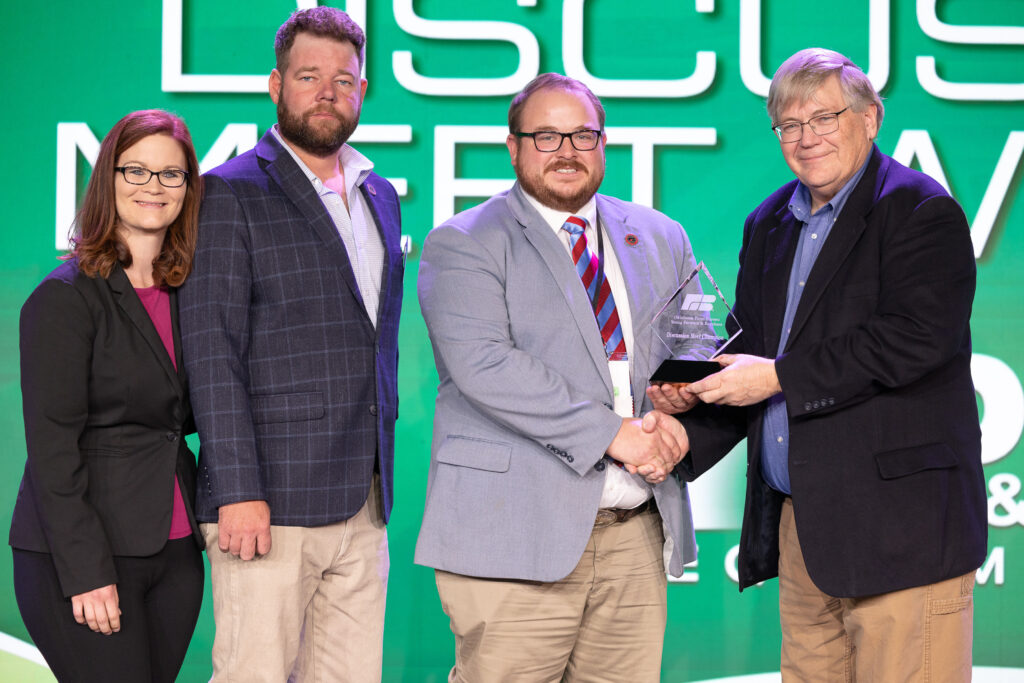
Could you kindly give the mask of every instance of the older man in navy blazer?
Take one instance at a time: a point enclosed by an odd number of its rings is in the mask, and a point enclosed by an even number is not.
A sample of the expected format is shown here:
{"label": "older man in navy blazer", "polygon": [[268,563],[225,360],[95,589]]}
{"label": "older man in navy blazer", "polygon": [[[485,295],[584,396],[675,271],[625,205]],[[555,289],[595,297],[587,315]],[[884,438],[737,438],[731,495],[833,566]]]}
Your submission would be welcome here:
{"label": "older man in navy blazer", "polygon": [[372,172],[372,163],[345,143],[357,124],[367,81],[361,78],[365,39],[362,31],[343,11],[319,7],[296,12],[278,31],[269,90],[278,112],[278,123],[250,150],[207,174],[195,270],[181,296],[184,351],[201,442],[197,510],[207,540],[213,581],[216,636],[213,651],[214,681],[320,680],[379,681],[388,559],[385,525],[391,508],[394,424],[397,413],[397,335],[404,265],[401,252],[399,206],[393,186]]}
{"label": "older man in navy blazer", "polygon": [[[772,194],[746,219],[734,310],[743,329],[738,354],[721,357],[725,369],[686,389],[705,402],[748,408],[722,409],[715,417],[696,413],[682,417],[693,449],[684,464],[695,475],[709,468],[742,437],[748,437],[747,497],[739,554],[740,589],[778,575],[782,632],[781,670],[786,681],[970,681],[974,573],[986,553],[986,507],[977,406],[970,373],[971,341],[969,322],[975,286],[975,264],[968,226],[961,208],[936,182],[882,154],[873,143],[882,120],[882,103],[865,73],[839,53],[811,47],[792,56],[775,72],[767,106],[784,157],[797,178]],[[674,391],[650,390],[656,406],[675,398]]]}

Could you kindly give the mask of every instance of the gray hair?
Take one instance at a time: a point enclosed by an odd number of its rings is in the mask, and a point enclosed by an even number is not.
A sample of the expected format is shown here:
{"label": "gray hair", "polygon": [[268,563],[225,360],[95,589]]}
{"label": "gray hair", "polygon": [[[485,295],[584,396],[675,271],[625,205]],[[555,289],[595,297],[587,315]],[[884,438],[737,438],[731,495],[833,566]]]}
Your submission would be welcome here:
{"label": "gray hair", "polygon": [[834,75],[838,77],[845,103],[857,112],[862,112],[871,104],[875,104],[877,125],[881,126],[884,110],[880,97],[868,78],[860,68],[845,56],[837,52],[822,48],[807,48],[792,55],[776,71],[771,82],[767,103],[767,111],[773,123],[777,123],[783,109],[791,103],[808,101],[826,81]]}

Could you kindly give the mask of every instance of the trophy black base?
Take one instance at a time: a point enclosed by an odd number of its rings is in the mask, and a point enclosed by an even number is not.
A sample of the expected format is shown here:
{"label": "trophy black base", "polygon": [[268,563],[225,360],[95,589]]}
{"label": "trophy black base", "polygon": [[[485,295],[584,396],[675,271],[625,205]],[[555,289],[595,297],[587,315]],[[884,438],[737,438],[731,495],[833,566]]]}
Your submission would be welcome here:
{"label": "trophy black base", "polygon": [[721,365],[714,361],[683,360],[669,359],[662,362],[658,369],[650,378],[650,384],[661,384],[665,383],[686,384],[700,380],[722,369]]}

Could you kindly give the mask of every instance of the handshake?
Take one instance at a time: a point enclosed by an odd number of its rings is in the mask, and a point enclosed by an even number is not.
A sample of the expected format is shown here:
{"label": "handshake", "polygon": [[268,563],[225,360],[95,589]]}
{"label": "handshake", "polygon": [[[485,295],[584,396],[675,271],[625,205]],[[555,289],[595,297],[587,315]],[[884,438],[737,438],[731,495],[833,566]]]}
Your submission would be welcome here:
{"label": "handshake", "polygon": [[647,388],[647,394],[655,409],[641,418],[625,418],[616,436],[607,450],[607,454],[624,465],[631,474],[640,474],[648,483],[655,484],[662,482],[689,451],[689,441],[684,427],[671,415],[688,411],[698,402],[738,406],[753,405],[782,391],[775,369],[774,360],[742,354],[736,355],[722,355],[715,358],[724,369],[682,389],[666,383]]}
{"label": "handshake", "polygon": [[624,418],[621,427],[607,450],[607,454],[624,465],[628,473],[641,475],[649,484],[658,484],[665,480],[674,468],[689,451],[689,443],[685,430],[679,421],[667,413],[656,410],[648,413],[642,418]]}

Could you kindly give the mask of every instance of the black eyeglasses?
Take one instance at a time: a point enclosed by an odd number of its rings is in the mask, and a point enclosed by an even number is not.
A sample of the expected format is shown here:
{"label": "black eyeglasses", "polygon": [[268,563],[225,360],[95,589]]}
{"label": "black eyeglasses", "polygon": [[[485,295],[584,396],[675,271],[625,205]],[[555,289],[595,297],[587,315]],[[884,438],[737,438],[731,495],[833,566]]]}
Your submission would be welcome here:
{"label": "black eyeglasses", "polygon": [[564,133],[556,131],[516,132],[515,135],[520,138],[527,137],[532,138],[537,150],[541,152],[554,152],[561,148],[565,138],[569,138],[572,145],[577,151],[590,151],[596,148],[601,138],[601,131],[584,129],[568,133]]}
{"label": "black eyeglasses", "polygon": [[813,117],[804,122],[789,121],[774,125],[772,129],[783,143],[799,141],[802,137],[802,129],[804,125],[809,125],[812,131],[817,135],[825,135],[835,132],[838,128],[838,117],[850,108],[847,107],[837,112],[829,113]]}
{"label": "black eyeglasses", "polygon": [[114,168],[114,170],[121,173],[126,182],[135,185],[146,185],[155,175],[161,185],[168,188],[174,188],[181,187],[190,175],[187,171],[172,169],[160,171],[153,171],[141,166],[123,166]]}

